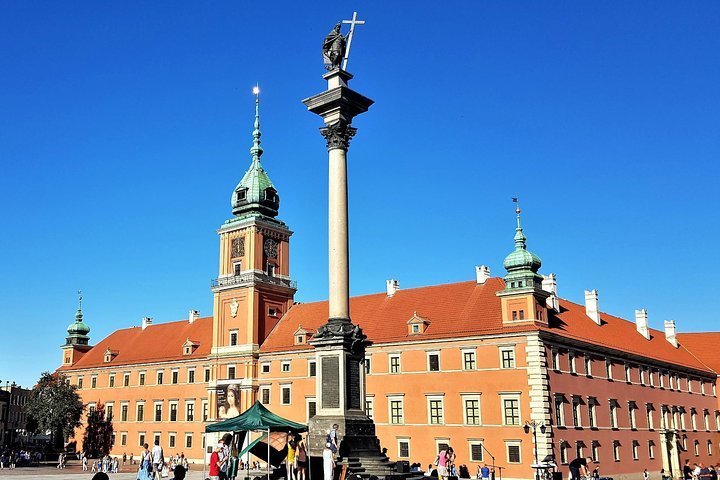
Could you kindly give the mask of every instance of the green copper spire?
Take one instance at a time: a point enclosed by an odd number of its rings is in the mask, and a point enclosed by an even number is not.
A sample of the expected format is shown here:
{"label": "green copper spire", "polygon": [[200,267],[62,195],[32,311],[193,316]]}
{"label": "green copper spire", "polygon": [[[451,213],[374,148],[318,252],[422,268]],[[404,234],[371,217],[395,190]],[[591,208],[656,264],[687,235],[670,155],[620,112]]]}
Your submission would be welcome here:
{"label": "green copper spire", "polygon": [[253,91],[256,97],[255,102],[255,114],[253,136],[253,143],[250,151],[252,159],[250,167],[234,190],[231,201],[232,211],[235,216],[241,217],[259,214],[270,217],[274,217],[278,214],[279,202],[279,197],[276,190],[260,162],[263,151],[260,140],[261,134],[260,128],[259,97],[259,86],[254,86]]}
{"label": "green copper spire", "polygon": [[506,257],[503,264],[508,273],[505,277],[506,286],[506,290],[512,290],[520,288],[527,288],[540,287],[542,283],[542,276],[537,273],[541,265],[541,261],[539,257],[527,250],[526,241],[521,222],[519,202],[517,198],[512,198],[516,205],[515,209],[517,226],[514,238],[515,250]]}
{"label": "green copper spire", "polygon": [[90,327],[83,322],[82,303],[82,295],[81,291],[78,291],[78,308],[75,317],[75,322],[69,325],[67,329],[68,336],[66,339],[66,344],[71,345],[88,345],[89,339],[88,333],[90,332]]}

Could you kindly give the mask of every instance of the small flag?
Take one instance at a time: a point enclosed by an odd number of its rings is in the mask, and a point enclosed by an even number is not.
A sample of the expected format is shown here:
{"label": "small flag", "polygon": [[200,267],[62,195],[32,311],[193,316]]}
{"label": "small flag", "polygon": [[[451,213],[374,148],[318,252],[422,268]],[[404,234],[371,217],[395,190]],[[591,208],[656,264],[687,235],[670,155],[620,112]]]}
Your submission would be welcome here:
{"label": "small flag", "polygon": [[518,203],[518,197],[512,197],[512,201],[515,203]]}

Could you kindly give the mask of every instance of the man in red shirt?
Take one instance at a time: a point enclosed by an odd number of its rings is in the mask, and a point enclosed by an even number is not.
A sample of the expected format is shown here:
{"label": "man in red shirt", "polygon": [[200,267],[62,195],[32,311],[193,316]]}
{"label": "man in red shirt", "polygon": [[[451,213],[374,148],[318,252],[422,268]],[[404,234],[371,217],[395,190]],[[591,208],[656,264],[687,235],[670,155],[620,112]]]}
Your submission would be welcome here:
{"label": "man in red shirt", "polygon": [[212,453],[210,458],[209,471],[209,480],[219,480],[220,472],[220,463],[221,463],[219,454],[220,448],[216,448]]}

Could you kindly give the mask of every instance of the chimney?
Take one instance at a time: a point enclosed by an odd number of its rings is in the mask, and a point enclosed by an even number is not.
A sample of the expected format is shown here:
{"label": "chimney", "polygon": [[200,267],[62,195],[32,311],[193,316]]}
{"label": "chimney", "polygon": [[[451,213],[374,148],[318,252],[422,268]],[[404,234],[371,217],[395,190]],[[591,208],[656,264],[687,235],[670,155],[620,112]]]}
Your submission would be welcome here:
{"label": "chimney", "polygon": [[666,320],[664,323],[665,334],[666,340],[670,343],[676,348],[679,346],[676,336],[676,328],[674,320]]}
{"label": "chimney", "polygon": [[601,325],[601,320],[599,310],[599,298],[598,291],[595,289],[588,291],[587,289],[584,293],[585,297],[585,301],[586,315],[592,319],[597,325]]}
{"label": "chimney", "polygon": [[542,289],[550,293],[550,296],[546,300],[546,306],[558,312],[559,312],[559,300],[557,296],[557,286],[556,275],[552,273],[544,277],[542,284]]}
{"label": "chimney", "polygon": [[640,310],[635,310],[636,327],[638,332],[646,338],[646,339],[650,340],[650,334],[648,324],[648,315],[646,309],[642,309]]}
{"label": "chimney", "polygon": [[394,279],[388,279],[390,280],[386,280],[386,282],[387,296],[392,297],[400,288],[399,281]]}
{"label": "chimney", "polygon": [[489,267],[485,265],[475,266],[477,284],[481,285],[486,283],[487,279],[490,278],[490,271]]}
{"label": "chimney", "polygon": [[188,319],[190,324],[191,324],[196,320],[198,319],[200,315],[198,310],[195,310],[191,309],[190,311],[189,309]]}
{"label": "chimney", "polygon": [[142,325],[141,323],[142,330],[145,330],[148,326],[152,324],[152,318],[150,317],[143,317],[142,320]]}

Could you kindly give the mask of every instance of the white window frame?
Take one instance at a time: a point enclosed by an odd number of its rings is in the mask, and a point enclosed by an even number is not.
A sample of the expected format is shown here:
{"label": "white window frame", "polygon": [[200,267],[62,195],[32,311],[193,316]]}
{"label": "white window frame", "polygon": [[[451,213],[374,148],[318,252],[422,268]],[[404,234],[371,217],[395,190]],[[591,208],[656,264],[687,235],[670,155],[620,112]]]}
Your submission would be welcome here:
{"label": "white window frame", "polygon": [[[402,373],[402,368],[401,355],[399,354],[389,354],[388,357],[388,373],[391,374],[398,374]],[[397,360],[397,371],[393,372],[393,360]]]}
{"label": "white window frame", "polygon": [[626,363],[624,367],[625,381],[628,383],[632,383],[631,374],[632,369],[631,365],[627,364]]}
{"label": "white window frame", "polygon": [[[481,397],[481,393],[473,393],[471,394],[461,394],[462,407],[463,411],[464,424],[470,426],[475,426],[482,425],[482,416]],[[467,404],[468,401],[477,401],[477,423],[470,423],[468,415]]]}
{"label": "white window frame", "polygon": [[[572,403],[574,427],[581,428],[583,427],[582,416],[582,398],[579,396],[573,396]],[[582,454],[580,457],[582,458]]]}
{"label": "white window frame", "polygon": [[634,461],[640,460],[639,459],[639,443],[637,440],[633,440],[632,443],[632,457]]}
{"label": "white window frame", "polygon": [[[553,400],[553,407],[554,409],[556,426],[561,427],[566,427],[565,410],[565,399],[564,395],[560,394],[555,394]],[[558,404],[561,406],[558,408]],[[503,411],[504,414],[504,408]]]}
{"label": "white window frame", "polygon": [[[410,437],[397,437],[397,458],[404,459],[411,458],[410,443]],[[407,445],[407,449],[408,455],[406,456],[402,456],[401,453],[401,443],[406,443]]]}
{"label": "white window frame", "polygon": [[[271,393],[271,386],[267,385],[263,385],[265,386],[260,386],[259,390],[260,396],[260,402],[264,405],[270,405],[272,396]],[[264,401],[264,396],[265,398],[264,392],[267,392],[267,402]]]}
{"label": "white window frame", "polygon": [[571,351],[569,352],[568,353],[568,358],[569,372],[572,374],[577,374],[576,356],[575,352]]}
{"label": "white window frame", "polygon": [[[444,408],[444,395],[426,395],[427,419],[428,425],[444,425],[446,422],[446,418]],[[431,403],[439,401],[441,409],[441,418],[439,422],[432,422],[432,414]]]}
{"label": "white window frame", "polygon": [[[184,440],[183,448],[193,448],[192,445],[194,445],[194,438],[193,433],[187,432],[186,432],[184,436]],[[190,446],[188,446],[188,439],[190,439]]]}
{"label": "white window frame", "polygon": [[260,365],[260,373],[263,374],[269,374],[271,369],[271,362],[262,362]]}
{"label": "white window frame", "polygon": [[591,444],[591,457],[593,460],[593,462],[598,463],[599,461],[599,445],[597,441],[592,441]]}
{"label": "white window frame", "polygon": [[[317,364],[316,360],[312,359],[310,360],[308,360],[308,375],[307,373],[308,378],[318,377],[317,376]],[[315,367],[315,376],[311,375],[311,366],[314,365]]]}
{"label": "white window frame", "polygon": [[[145,407],[146,403],[143,401],[138,401],[136,402],[135,415],[135,422],[140,421],[145,422],[147,417],[147,412]],[[143,418],[142,420],[138,420],[140,406],[142,406],[143,414]]]}
{"label": "white window frame", "polygon": [[[505,447],[506,459],[506,463],[511,464],[517,465],[522,464],[522,440],[504,440]],[[518,447],[519,458],[520,457],[518,462],[510,462],[509,447],[516,446]]]}
{"label": "white window frame", "polygon": [[[433,350],[435,351],[430,351],[426,352],[426,364],[427,372],[441,372],[442,370],[442,366],[441,362],[440,351],[438,350]],[[438,370],[431,370],[430,357],[434,355],[436,355],[438,359]]]}
{"label": "white window frame", "polygon": [[588,409],[588,419],[590,428],[598,428],[597,419],[597,399],[593,397],[588,397],[587,401]]}
{"label": "white window frame", "polygon": [[620,444],[617,440],[613,441],[613,458],[615,462],[619,462],[621,457],[620,454]]}
{"label": "white window frame", "polygon": [[654,459],[655,457],[655,444],[653,440],[649,440],[648,443],[648,455],[649,459]]}
{"label": "white window frame", "polygon": [[592,377],[592,366],[593,360],[591,356],[586,354],[584,357],[584,362],[585,372],[586,376],[591,377]]}
{"label": "white window frame", "polygon": [[[226,366],[226,378],[230,380],[237,379],[237,368],[236,364],[229,364],[227,365]],[[230,375],[231,371],[232,368],[232,376]]]}
{"label": "white window frame", "polygon": [[[388,411],[388,424],[393,425],[404,425],[405,421],[404,395],[400,394],[393,395],[387,395]],[[399,402],[401,414],[399,421],[394,421],[393,416],[392,407],[394,402]]]}
{"label": "white window frame", "polygon": [[556,371],[560,371],[560,353],[558,349],[552,349],[551,353],[552,357],[552,369]]}
{"label": "white window frame", "polygon": [[281,364],[281,373],[286,373],[291,372],[291,361],[282,361]]}
{"label": "white window frame", "polygon": [[[517,368],[517,358],[515,346],[502,346],[498,348],[500,361],[500,369],[513,369]],[[509,361],[511,365],[506,367],[504,363],[503,353],[508,352],[512,355]]]}
{"label": "white window frame", "polygon": [[[478,366],[477,361],[477,352],[474,348],[472,349],[462,349],[461,352],[462,370],[467,371],[477,370]],[[466,363],[466,355],[472,355],[472,360],[473,368],[467,368]]]}
{"label": "white window frame", "polygon": [[[484,452],[484,439],[468,439],[468,456],[469,462],[478,463],[482,463],[485,461]],[[473,446],[480,446],[480,457],[481,458],[477,459],[472,458]]]}
{"label": "white window frame", "polygon": [[[152,421],[155,422],[162,422],[163,414],[163,401],[155,401],[153,402]],[[158,404],[161,407],[160,412],[160,420],[157,420],[157,408]]]}
{"label": "white window frame", "polygon": [[613,363],[611,359],[607,358],[605,360],[605,364],[606,376],[607,380],[612,380],[614,379],[613,374]]}
{"label": "white window frame", "polygon": [[122,432],[120,432],[120,445],[123,446],[127,446],[128,431],[124,431]]}
{"label": "white window frame", "polygon": [[[238,346],[239,342],[239,329],[230,329],[228,332],[228,346]],[[233,335],[235,335],[235,343],[234,345],[232,341]]]}
{"label": "white window frame", "polygon": [[317,401],[315,396],[309,396],[311,397],[306,397],[305,402],[306,414],[306,418],[310,419],[310,405],[311,403],[315,403],[316,416],[317,414]]}
{"label": "white window frame", "polygon": [[168,432],[168,448],[172,448],[173,449],[178,448],[177,445],[177,432],[172,431],[174,432]]}
{"label": "white window frame", "polygon": [[[500,393],[500,407],[501,411],[502,425],[507,426],[518,426],[521,424],[522,414],[522,408],[520,398],[520,393]],[[507,422],[505,407],[505,400],[513,400],[517,401],[517,411],[518,409],[517,423],[509,424]]]}
{"label": "white window frame", "polygon": [[[193,400],[189,400],[185,401],[185,421],[188,422],[195,421],[196,415],[197,413],[195,407],[195,401]],[[190,421],[188,413],[189,407],[191,404],[192,406],[193,414],[192,412],[193,419],[191,420]]]}
{"label": "white window frame", "polygon": [[[171,369],[170,376],[171,374],[170,383],[172,385],[178,384],[180,383],[179,372],[179,368],[173,368],[175,369]],[[177,382],[175,382],[175,378],[177,378]]]}
{"label": "white window frame", "polygon": [[[165,383],[164,369],[160,369],[156,370],[156,385],[164,385]],[[162,381],[160,381],[161,379],[162,377]]]}
{"label": "white window frame", "polygon": [[375,401],[374,395],[366,395],[365,398],[365,404],[363,407],[365,413],[369,418],[374,420],[375,404],[374,399]]}
{"label": "white window frame", "polygon": [[[292,390],[291,385],[290,383],[286,383],[284,384],[280,384],[280,404],[283,405],[291,405],[292,403]],[[289,401],[287,402],[284,401],[284,390],[289,390]]]}

